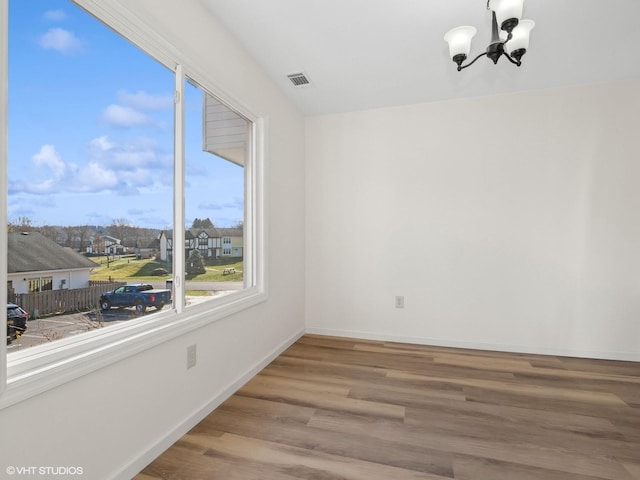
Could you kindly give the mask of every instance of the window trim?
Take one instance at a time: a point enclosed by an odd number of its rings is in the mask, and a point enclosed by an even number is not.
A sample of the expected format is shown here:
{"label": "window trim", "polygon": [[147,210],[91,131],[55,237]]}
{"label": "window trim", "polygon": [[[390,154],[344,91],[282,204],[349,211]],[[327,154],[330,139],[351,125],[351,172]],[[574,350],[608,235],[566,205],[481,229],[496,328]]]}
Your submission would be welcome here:
{"label": "window trim", "polygon": [[[178,104],[176,108],[176,139],[183,131],[179,84],[183,85],[186,70],[189,78],[197,80],[203,88],[252,122],[251,161],[245,168],[245,262],[251,266],[245,279],[245,289],[214,300],[185,308],[176,302],[173,309],[138,319],[117,327],[102,329],[73,336],[13,353],[7,358],[6,342],[0,342],[0,409],[11,405],[139,353],[190,332],[252,307],[267,300],[266,269],[265,178],[264,169],[266,153],[267,120],[251,114],[251,110],[216,88],[198,68],[120,1],[106,2],[99,0],[72,0],[76,5],[99,19],[146,53],[174,71]],[[184,236],[182,229],[175,227],[184,223],[184,157],[179,151],[184,148],[181,141],[176,143],[176,166],[174,170],[174,231]],[[6,141],[0,153],[0,180],[4,186],[0,198],[0,221],[7,225],[7,186],[8,175]],[[7,68],[0,68],[0,135],[7,136],[8,120],[7,116],[8,82]],[[0,39],[0,65],[8,65],[8,0],[0,0],[0,25],[4,33]],[[0,275],[5,285],[7,278],[7,254],[0,256]],[[174,279],[175,294],[183,298],[183,281]],[[7,233],[4,227],[0,232],[0,243],[6,245]],[[6,288],[0,288],[0,302],[7,303]],[[180,265],[174,264],[174,272],[181,272]],[[0,318],[6,318],[6,310]]]}
{"label": "window trim", "polygon": [[[0,134],[6,139],[8,128],[8,71],[6,67],[8,63],[8,0],[0,0],[0,37]],[[5,191],[0,194],[0,221],[3,225],[7,225],[8,199],[6,192],[8,183],[7,142],[3,141],[0,151],[0,183]],[[7,383],[7,370],[6,366],[7,354],[6,341],[0,341],[0,400],[2,399]],[[6,254],[0,254],[0,275],[4,275],[0,283],[0,305],[7,305],[7,289],[3,286],[7,284],[8,259]],[[6,331],[7,317],[6,309],[2,308],[0,312],[1,331]],[[7,245],[7,228],[0,228],[0,245]]]}

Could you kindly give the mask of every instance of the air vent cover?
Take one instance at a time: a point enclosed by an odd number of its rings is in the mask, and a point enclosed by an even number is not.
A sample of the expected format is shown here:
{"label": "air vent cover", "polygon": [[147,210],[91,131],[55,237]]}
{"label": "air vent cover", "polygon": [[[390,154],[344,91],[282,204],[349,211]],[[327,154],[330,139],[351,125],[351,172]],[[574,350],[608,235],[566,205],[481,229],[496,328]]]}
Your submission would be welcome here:
{"label": "air vent cover", "polygon": [[308,86],[310,85],[310,81],[306,74],[299,72],[300,73],[296,73],[287,75],[287,77],[292,83],[295,87],[303,87]]}

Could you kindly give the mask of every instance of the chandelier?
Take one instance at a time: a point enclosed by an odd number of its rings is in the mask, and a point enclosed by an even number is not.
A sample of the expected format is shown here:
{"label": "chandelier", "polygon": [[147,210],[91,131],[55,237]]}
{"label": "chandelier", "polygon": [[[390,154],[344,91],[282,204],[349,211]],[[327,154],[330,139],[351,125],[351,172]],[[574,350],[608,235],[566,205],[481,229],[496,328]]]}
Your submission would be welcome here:
{"label": "chandelier", "polygon": [[444,39],[448,44],[451,58],[457,65],[458,72],[470,66],[483,56],[490,58],[495,65],[503,55],[513,64],[520,66],[522,57],[526,52],[529,45],[529,35],[535,24],[532,20],[521,20],[524,0],[487,0],[487,10],[492,10],[492,33],[491,42],[484,53],[480,54],[467,64],[462,65],[468,56],[471,48],[471,39],[476,33],[476,28],[472,26],[463,26],[452,29],[445,34]]}

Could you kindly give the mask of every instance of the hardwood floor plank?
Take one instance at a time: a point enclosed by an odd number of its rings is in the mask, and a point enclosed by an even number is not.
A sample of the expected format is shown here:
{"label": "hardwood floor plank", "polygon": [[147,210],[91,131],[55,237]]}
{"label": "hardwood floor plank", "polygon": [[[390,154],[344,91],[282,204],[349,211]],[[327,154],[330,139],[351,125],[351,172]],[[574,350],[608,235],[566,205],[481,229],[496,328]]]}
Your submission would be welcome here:
{"label": "hardwood floor plank", "polygon": [[460,430],[453,428],[449,431],[434,431],[428,428],[410,425],[400,426],[391,422],[373,425],[360,417],[342,415],[337,412],[317,412],[308,425],[349,433],[358,434],[369,437],[381,438],[435,449],[439,449],[457,454],[488,459],[494,461],[511,462],[534,468],[556,470],[579,475],[591,475],[601,479],[616,480],[631,480],[630,475],[617,460],[601,455],[592,456],[551,449],[546,444],[514,443],[509,439],[491,435],[489,431],[479,438],[477,430]]}
{"label": "hardwood floor plank", "polygon": [[[167,454],[163,455],[142,471],[144,477],[136,476],[135,480],[157,479],[168,480],[209,480],[213,479],[228,480],[265,480],[265,470],[263,465],[255,462],[245,461],[239,461],[234,458],[229,458],[222,456],[199,454],[194,453],[191,449],[185,450],[179,445],[175,445]],[[284,475],[280,475],[277,480],[300,480],[295,477]]]}
{"label": "hardwood floor plank", "polygon": [[[476,379],[451,379],[446,381],[456,385],[474,388],[478,390],[520,395],[528,398],[539,399],[551,399],[584,402],[591,404],[615,406],[627,406],[625,402],[613,393],[603,392],[585,391],[527,384],[500,382],[492,380]],[[387,374],[393,378],[411,379],[428,381],[436,378],[425,375],[396,371],[391,371]]]}
{"label": "hardwood floor plank", "polygon": [[294,372],[306,374],[315,374],[327,376],[326,381],[331,382],[345,382],[350,385],[355,379],[360,379],[364,381],[372,380],[386,377],[387,369],[380,367],[373,367],[356,365],[352,365],[336,362],[320,361],[296,357],[290,357],[283,354],[265,368],[270,369],[280,370],[284,372]]}
{"label": "hardwood floor plank", "polygon": [[537,480],[541,479],[550,480],[598,480],[601,478],[588,475],[576,474],[563,471],[551,470],[547,468],[532,467],[509,462],[490,460],[485,458],[469,457],[460,457],[454,462],[455,480]]}
{"label": "hardwood floor plank", "polygon": [[377,385],[372,386],[362,385],[357,385],[350,389],[349,398],[351,398],[406,407],[423,407],[427,408],[433,404],[434,399],[440,399],[450,402],[466,402],[466,395],[460,392],[440,391],[433,389],[423,389],[418,391],[405,388],[401,388],[390,385]]}
{"label": "hardwood floor plank", "polygon": [[624,465],[627,470],[632,476],[633,480],[640,480],[640,463],[633,463],[625,462]]}
{"label": "hardwood floor plank", "polygon": [[505,417],[492,419],[471,413],[467,414],[459,414],[454,417],[439,415],[429,410],[412,408],[407,408],[406,424],[427,429],[432,433],[454,434],[461,429],[465,430],[465,435],[481,440],[493,441],[495,438],[512,445],[544,445],[548,448],[564,452],[581,455],[610,456],[619,456],[640,461],[640,444],[626,441],[617,431],[584,430],[577,432],[568,430],[562,427],[558,428],[550,428],[538,425],[536,412],[532,411],[528,421],[513,421]]}
{"label": "hardwood floor plank", "polygon": [[[387,440],[382,438],[368,438],[365,443],[360,436],[314,427],[299,423],[295,424],[284,418],[267,419],[263,416],[254,416],[244,411],[237,411],[230,405],[226,404],[208,418],[208,425],[238,435],[334,455],[347,457],[367,462],[383,464],[415,471],[434,474],[452,478],[452,454],[439,450]],[[210,446],[216,442],[213,438]]]}
{"label": "hardwood floor plank", "polygon": [[309,346],[296,343],[285,352],[286,356],[290,356],[302,358],[346,364],[373,367],[389,368],[413,372],[423,372],[428,364],[433,363],[432,359],[411,356],[395,355],[391,355],[384,353],[373,353],[364,351],[352,350],[335,349],[328,347],[323,347]]}
{"label": "hardwood floor plank", "polygon": [[281,391],[294,390],[302,392],[325,394],[329,394],[337,396],[346,396],[349,392],[350,387],[347,385],[341,385],[330,382],[319,382],[319,377],[314,375],[307,374],[304,378],[288,378],[280,376],[262,375],[254,378],[243,387],[245,390],[260,389],[269,389]]}
{"label": "hardwood floor plank", "polygon": [[291,403],[298,405],[319,408],[331,409],[388,418],[404,418],[405,408],[401,406],[355,399],[333,393],[313,392],[294,389],[280,390],[274,389],[270,383],[266,381],[255,382],[251,381],[240,389],[236,394],[240,395]]}
{"label": "hardwood floor plank", "polygon": [[391,478],[395,480],[441,480],[448,477],[398,468],[378,463],[373,463],[342,456],[326,454],[318,451],[286,446],[281,444],[244,437],[233,434],[225,434],[216,442],[210,453],[215,454],[219,453],[258,462],[267,465],[285,466],[287,474],[303,478],[310,478],[307,472],[327,473],[336,477],[353,480],[365,480]]}

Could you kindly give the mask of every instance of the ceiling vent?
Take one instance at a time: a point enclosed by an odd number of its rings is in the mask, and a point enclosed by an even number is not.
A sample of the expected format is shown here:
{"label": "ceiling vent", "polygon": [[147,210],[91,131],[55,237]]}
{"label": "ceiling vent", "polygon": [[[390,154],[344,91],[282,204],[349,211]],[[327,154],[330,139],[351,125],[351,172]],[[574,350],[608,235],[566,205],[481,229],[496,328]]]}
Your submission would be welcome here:
{"label": "ceiling vent", "polygon": [[311,84],[309,79],[304,73],[300,72],[301,73],[296,73],[287,75],[287,77],[292,83],[295,87],[303,87],[310,86],[310,83]]}

